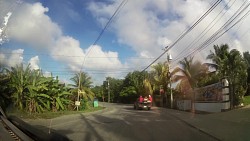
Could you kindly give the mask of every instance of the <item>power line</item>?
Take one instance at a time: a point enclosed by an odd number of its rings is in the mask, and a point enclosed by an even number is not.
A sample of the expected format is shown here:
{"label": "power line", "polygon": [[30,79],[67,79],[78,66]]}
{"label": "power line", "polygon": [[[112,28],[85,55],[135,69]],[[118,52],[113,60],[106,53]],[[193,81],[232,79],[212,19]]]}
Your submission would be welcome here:
{"label": "power line", "polygon": [[[238,9],[237,11],[223,26],[214,34],[199,47],[198,50],[199,51],[203,49],[212,43],[216,40],[223,35],[233,27],[241,21],[248,15],[249,11],[245,14],[238,20],[233,24],[232,24],[234,20],[237,18],[250,6],[250,3],[248,3],[243,9],[239,11]],[[223,32],[221,31],[226,30]],[[240,9],[242,8],[241,6]],[[232,25],[230,26],[231,23]]]}
{"label": "power line", "polygon": [[250,9],[248,12],[243,15],[245,16],[243,16],[238,20],[231,26],[218,36],[214,38],[212,42],[211,42],[207,45],[206,46],[201,48],[199,51],[202,50],[209,45],[215,41],[227,32],[232,28],[243,20],[249,15],[250,11]]}
{"label": "power line", "polygon": [[[250,3],[246,4],[246,0],[241,6],[230,18],[230,19],[227,20],[226,23],[225,23],[209,38],[200,45],[199,46],[198,48],[191,50],[193,51],[186,56],[187,57],[191,55],[193,55],[199,51],[203,50],[204,49],[219,38],[240,22],[248,16],[250,12],[250,10],[249,10],[240,18],[235,22],[234,21],[247,9],[250,5]],[[243,7],[245,5],[246,5],[247,6]]]}
{"label": "power line", "polygon": [[102,36],[104,32],[110,24],[113,19],[117,14],[117,13],[127,2],[127,0],[123,0],[117,8],[113,14],[108,21],[105,26],[100,33],[97,38],[91,46],[89,50],[88,51],[85,56],[82,64],[81,67],[80,71],[81,71],[86,59],[86,58],[88,55],[92,50],[94,45],[96,45],[98,41],[99,41]]}
{"label": "power line", "polygon": [[228,7],[228,6],[231,1],[231,0],[229,2],[225,4],[225,5],[221,10],[216,16],[208,25],[193,41],[185,48],[184,48],[180,54],[175,57],[175,60],[171,61],[173,62],[177,61],[182,58],[183,58],[184,55],[182,54],[187,53],[187,49],[190,48],[192,48],[205,36],[218,22],[228,11],[227,9],[219,18],[219,15],[223,12],[224,8],[225,10],[227,6],[229,10],[232,6],[236,1],[237,0],[233,0],[235,1]]}
{"label": "power line", "polygon": [[102,30],[97,38],[94,42],[93,45],[96,45],[97,43],[100,39],[104,32],[110,24],[111,23],[113,19],[121,8],[127,3],[127,0],[123,0],[122,2],[115,11],[108,21],[105,26]]}
{"label": "power line", "polygon": [[[83,57],[85,56],[75,55],[65,55],[53,54],[51,55],[47,54],[43,54],[27,53],[20,53],[6,52],[2,51],[1,53],[6,54],[14,54],[28,56],[35,56],[33,55],[40,56],[58,56],[69,57],[73,57],[71,58],[76,57]],[[128,58],[126,57],[120,57],[116,56],[118,57],[106,56],[90,56],[86,58],[92,58],[96,59],[101,58],[99,59],[108,58],[116,58],[114,59],[119,58]],[[130,60],[135,59],[154,59],[157,57],[131,57],[129,58]]]}
{"label": "power line", "polygon": [[159,59],[168,51],[174,46],[185,36],[199,24],[212,10],[223,0],[217,0],[202,16],[189,28],[181,35],[180,36],[174,43],[169,46],[165,47],[165,51],[151,63],[144,69],[141,71],[145,71],[147,69]]}

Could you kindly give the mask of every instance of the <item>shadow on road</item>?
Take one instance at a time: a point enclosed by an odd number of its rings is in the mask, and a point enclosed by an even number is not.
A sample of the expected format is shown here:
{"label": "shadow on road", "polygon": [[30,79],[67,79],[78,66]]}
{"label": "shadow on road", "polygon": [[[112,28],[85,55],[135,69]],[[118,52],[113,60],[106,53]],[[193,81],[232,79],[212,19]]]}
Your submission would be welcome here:
{"label": "shadow on road", "polygon": [[[25,122],[17,117],[13,116],[9,116],[8,118],[15,126],[21,130],[27,135],[33,139],[35,140],[42,141],[51,141],[55,140],[62,141],[69,141],[69,139],[63,134],[59,133],[59,131],[53,130],[48,130],[50,129],[44,126],[39,126],[33,125],[33,126]],[[66,130],[65,133],[67,133],[71,130]]]}
{"label": "shadow on road", "polygon": [[98,128],[101,128],[101,131],[104,131],[105,136],[102,136],[106,139],[104,140],[128,140],[132,141],[135,140],[139,140],[141,139],[137,138],[137,135],[135,134],[139,132],[134,132],[134,125],[131,123],[126,123],[127,120],[120,119],[114,116],[112,119],[112,117],[108,117],[103,115],[93,115],[95,121],[91,121],[93,122],[101,125],[103,125]]}
{"label": "shadow on road", "polygon": [[[45,126],[39,125],[33,125],[33,127],[40,130],[47,135],[53,136],[49,138],[51,138],[51,141],[57,139],[55,140],[60,140],[57,136],[59,135],[65,137],[69,134],[72,134],[73,132],[72,130],[66,129],[62,129],[56,130],[51,128],[51,129]],[[40,133],[41,135],[41,132]]]}
{"label": "shadow on road", "polygon": [[143,140],[145,141],[150,140],[154,140],[158,139],[158,141],[161,136],[165,135],[164,130],[158,131],[151,127],[152,125],[156,127],[156,126],[161,127],[163,120],[159,120],[154,123],[157,119],[161,118],[159,114],[154,114],[157,109],[149,110],[135,110],[134,111],[133,106],[126,106],[119,108],[117,112],[106,114],[94,114],[90,116],[92,117],[87,117],[83,115],[81,115],[83,120],[88,127],[88,131],[91,133],[87,136],[85,136],[84,140],[93,140],[93,138],[96,140],[128,140],[132,141]]}
{"label": "shadow on road", "polygon": [[87,124],[88,128],[88,131],[92,134],[87,134],[83,140],[89,141],[94,139],[91,137],[93,136],[97,139],[95,140],[101,141],[105,141],[103,139],[92,125],[87,119],[84,115],[81,114],[81,119],[83,119],[83,121]]}

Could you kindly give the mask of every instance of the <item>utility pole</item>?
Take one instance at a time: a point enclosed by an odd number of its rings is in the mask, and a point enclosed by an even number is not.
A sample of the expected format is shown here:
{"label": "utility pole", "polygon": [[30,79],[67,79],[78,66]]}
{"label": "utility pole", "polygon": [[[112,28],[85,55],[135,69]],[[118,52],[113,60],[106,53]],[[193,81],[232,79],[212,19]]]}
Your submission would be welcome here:
{"label": "utility pole", "polygon": [[172,82],[171,78],[170,67],[170,63],[172,59],[171,53],[170,55],[169,53],[167,57],[168,61],[168,65],[169,73],[168,72],[169,76],[169,82],[170,80],[169,84],[170,83],[169,87],[170,85],[170,93],[171,97],[170,98],[171,104],[171,108],[173,108],[173,100],[172,87],[171,80]]}
{"label": "utility pole", "polygon": [[172,87],[171,80],[172,82],[171,78],[171,74],[170,77],[170,88],[171,100],[171,110],[173,107],[173,98]]}
{"label": "utility pole", "polygon": [[79,109],[80,103],[80,99],[79,99],[81,91],[81,70],[79,74],[78,86],[78,90],[77,101],[76,100],[75,104],[77,107],[77,112]]}
{"label": "utility pole", "polygon": [[107,82],[108,82],[108,103],[110,103],[110,91],[109,82],[109,78]]}

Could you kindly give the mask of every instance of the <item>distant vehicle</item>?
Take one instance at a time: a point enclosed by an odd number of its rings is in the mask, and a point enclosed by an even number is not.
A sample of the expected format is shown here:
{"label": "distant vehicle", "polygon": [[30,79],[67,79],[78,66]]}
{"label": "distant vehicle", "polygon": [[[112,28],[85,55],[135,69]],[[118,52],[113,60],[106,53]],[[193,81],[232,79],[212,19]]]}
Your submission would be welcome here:
{"label": "distant vehicle", "polygon": [[134,103],[134,109],[138,110],[139,109],[145,109],[150,110],[152,105],[152,102],[146,97],[144,97],[141,101],[139,97]]}

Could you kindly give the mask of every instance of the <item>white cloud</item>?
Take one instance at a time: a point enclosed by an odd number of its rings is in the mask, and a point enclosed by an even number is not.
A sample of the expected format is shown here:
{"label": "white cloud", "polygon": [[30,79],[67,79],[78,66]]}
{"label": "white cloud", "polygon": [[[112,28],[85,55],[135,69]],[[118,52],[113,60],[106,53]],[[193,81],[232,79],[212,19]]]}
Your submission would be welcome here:
{"label": "white cloud", "polygon": [[[94,69],[95,70],[105,70],[119,67],[123,67],[119,60],[117,52],[107,51],[102,50],[101,46],[94,46],[85,61],[84,67],[82,67],[83,59],[90,47],[85,50],[81,48],[80,42],[76,39],[72,37],[64,35],[62,30],[58,24],[52,21],[50,17],[46,14],[49,10],[49,8],[43,6],[41,3],[38,2],[33,4],[24,3],[18,8],[16,10],[10,23],[8,30],[9,35],[12,40],[16,40],[30,45],[34,48],[43,51],[48,52],[54,60],[60,62],[66,67],[71,69],[71,71],[78,72],[83,68],[86,70]],[[31,66],[35,69],[39,68],[38,64],[40,58],[36,57],[30,59]],[[101,58],[103,59],[98,59],[98,57]]]}
{"label": "white cloud", "polygon": [[80,45],[79,41],[71,37],[67,36],[61,36],[55,43],[55,44],[51,50],[51,54],[54,59],[62,62],[66,64],[74,71],[79,71],[81,66],[82,58],[85,56],[83,51],[80,47]]}
{"label": "white cloud", "polygon": [[9,57],[7,61],[7,65],[9,66],[13,66],[21,64],[23,61],[23,51],[25,50],[21,49],[16,49],[18,50],[13,50]]}
{"label": "white cloud", "polygon": [[195,0],[197,1],[188,0],[186,1],[180,1],[174,6],[179,7],[175,9],[177,14],[181,16],[181,20],[187,24],[189,25],[193,24],[193,22],[199,18],[211,5],[209,5],[209,1]]}
{"label": "white cloud", "polygon": [[118,69],[122,67],[122,63],[119,61],[118,54],[117,52],[108,51],[108,52],[103,51],[101,47],[97,45],[95,45],[90,47],[84,52],[88,53],[87,58],[86,56],[84,66],[86,66],[90,69],[96,69],[103,70],[104,72],[109,70],[110,69],[114,69],[114,68]]}
{"label": "white cloud", "polygon": [[20,64],[23,63],[23,51],[25,50],[21,49],[16,49],[18,50],[13,50],[9,53],[8,54],[0,53],[1,64],[5,65],[3,66],[11,67],[15,67],[15,66]]}
{"label": "white cloud", "polygon": [[122,64],[119,59],[118,53],[117,52],[107,51],[102,50],[101,46],[97,45],[93,45],[84,51],[87,56],[84,61],[81,62],[81,66],[83,70],[89,73],[92,77],[95,84],[101,85],[103,80],[106,78],[104,77],[113,77],[120,78],[125,75],[117,72],[121,72],[125,67],[127,65]]}
{"label": "white cloud", "polygon": [[[101,77],[104,77],[113,70],[122,70],[128,67],[135,69],[139,69],[143,68],[153,61],[152,57],[157,57],[163,52],[162,48],[169,45],[175,41],[184,30],[191,26],[191,23],[198,19],[212,4],[213,0],[185,0],[187,1],[179,0],[172,1],[170,0],[159,0],[155,1],[149,0],[134,0],[128,2],[113,20],[109,28],[117,37],[116,42],[127,45],[133,49],[136,53],[135,57],[144,59],[129,58],[123,65],[119,59],[118,52],[114,52],[105,50],[100,46],[93,46],[83,65],[83,61],[85,56],[90,49],[90,47],[82,49],[80,42],[76,39],[72,37],[64,35],[60,26],[56,23],[46,14],[50,10],[39,3],[32,4],[24,3],[13,13],[12,17],[9,21],[8,33],[11,39],[27,43],[38,49],[45,51],[50,54],[52,58],[60,62],[74,71],[79,71],[81,68],[93,74],[102,71]],[[221,4],[189,34],[173,48],[170,51],[174,60],[180,52],[189,53],[192,49],[185,49],[210,23],[225,6]],[[238,28],[233,28],[231,32],[226,33],[222,38],[213,44],[229,43],[233,47],[245,52],[250,44],[248,41],[250,34],[246,33],[243,37],[242,33],[249,29],[248,23],[250,22],[249,18]],[[107,3],[103,2],[91,2],[88,8],[101,26],[103,27],[121,2],[113,0]],[[235,2],[231,8],[209,32],[209,34],[205,35],[202,41],[206,39],[219,28],[242,3],[240,0]],[[209,50],[213,49],[211,44],[208,49],[198,53],[198,58],[205,57]],[[191,47],[195,48],[202,42],[200,41]],[[5,54],[0,54],[3,58],[7,58]],[[95,81],[101,78],[95,76]],[[224,1],[225,4],[230,1]]]}
{"label": "white cloud", "polygon": [[39,57],[37,56],[33,57],[29,60],[28,64],[29,63],[30,64],[30,68],[34,70],[36,70],[40,69],[39,66]]}
{"label": "white cloud", "polygon": [[[172,1],[168,0],[159,0],[155,1],[147,0],[139,1],[141,0],[135,0],[133,1],[129,1],[112,22],[111,28],[118,38],[118,41],[123,44],[130,45],[139,57],[158,57],[162,52],[162,48],[171,44],[189,27],[210,8],[215,1],[210,0],[206,1],[202,0],[189,0],[185,1],[179,0]],[[188,54],[196,48],[207,39],[226,22],[229,18],[241,5],[244,1],[237,1],[233,3],[233,1],[224,1],[219,4],[207,17],[184,38],[170,50],[174,60],[184,49],[184,54]],[[235,40],[235,36],[239,35],[239,30],[235,28],[230,32],[226,33],[222,38],[212,44],[206,49],[201,52],[197,52],[197,58],[205,59],[208,50],[213,50],[213,44],[221,44],[233,42],[232,47],[243,51],[248,47],[250,43],[243,40],[250,38],[249,34],[243,38]],[[119,1],[115,1],[112,3],[92,3],[89,5],[89,9],[101,24],[103,23],[103,19],[106,19],[112,14],[119,3]],[[208,26],[213,25],[215,17],[220,13],[222,9],[225,14],[223,17],[219,17],[217,22],[202,39],[195,44],[191,45],[189,49],[185,49],[193,40],[200,36],[201,32]],[[152,62],[152,59],[145,63],[145,59],[140,61],[136,60],[128,61],[129,63],[140,64],[148,64]],[[249,29],[248,24],[244,24],[239,29]],[[226,8],[230,8],[228,12],[223,7],[229,2]],[[249,18],[248,17],[244,23],[250,23]]]}
{"label": "white cloud", "polygon": [[[5,66],[9,68],[12,67],[16,67],[16,66],[21,64],[22,62],[25,66],[27,64],[24,61],[23,55],[24,51],[24,49],[17,49],[15,50],[11,50],[13,51],[6,50],[2,52],[4,53],[0,53],[0,58],[1,62],[0,60],[1,65]],[[30,64],[30,68],[35,70],[39,69],[39,58],[40,57],[36,56],[29,59],[28,64]],[[6,52],[8,53],[5,53]]]}
{"label": "white cloud", "polygon": [[[162,53],[162,48],[168,45],[188,26],[181,22],[176,16],[178,17],[178,11],[171,11],[175,9],[171,5],[177,5],[176,2],[168,1],[164,0],[158,1],[152,1],[148,0],[140,1],[136,0],[134,1],[129,1],[116,17],[112,23],[111,27],[117,36],[120,43],[126,44],[132,47],[139,57],[155,57]],[[89,7],[92,13],[96,16],[100,23],[102,23],[101,18],[107,18],[106,14],[107,15],[111,15],[114,11],[114,7],[115,9],[119,3],[118,1],[110,4],[102,3],[92,3]],[[163,44],[167,42],[169,44]]]}
{"label": "white cloud", "polygon": [[1,67],[3,64],[5,67],[6,63],[6,55],[0,52],[0,63]]}
{"label": "white cloud", "polygon": [[[126,44],[132,47],[136,52],[140,52],[144,50],[150,51],[150,47],[154,53],[156,51],[152,49],[155,45],[154,38],[155,33],[153,29],[156,21],[154,21],[155,17],[154,17],[153,13],[147,12],[143,10],[143,7],[145,7],[145,3],[138,1],[129,1],[125,7],[120,11],[119,16],[115,17],[114,21],[112,21],[111,29],[112,28],[113,28],[118,37],[118,41],[121,43]],[[107,5],[104,3],[91,3],[90,7],[89,8],[92,12],[97,18],[102,25],[103,23],[104,19],[108,20],[113,13],[117,7],[117,5],[121,3],[117,1],[115,3]]]}
{"label": "white cloud", "polygon": [[32,4],[25,3],[21,5],[13,15],[13,18],[11,19],[8,31],[10,38],[16,40],[27,43],[31,45],[36,48],[43,49],[49,49],[53,43],[58,37],[62,36],[62,32],[59,26],[55,23],[51,21],[50,17],[45,14],[49,9],[45,7],[43,7],[41,3],[38,3]]}
{"label": "white cloud", "polygon": [[51,77],[52,74],[50,73],[52,72],[46,71],[42,74],[46,77]]}

